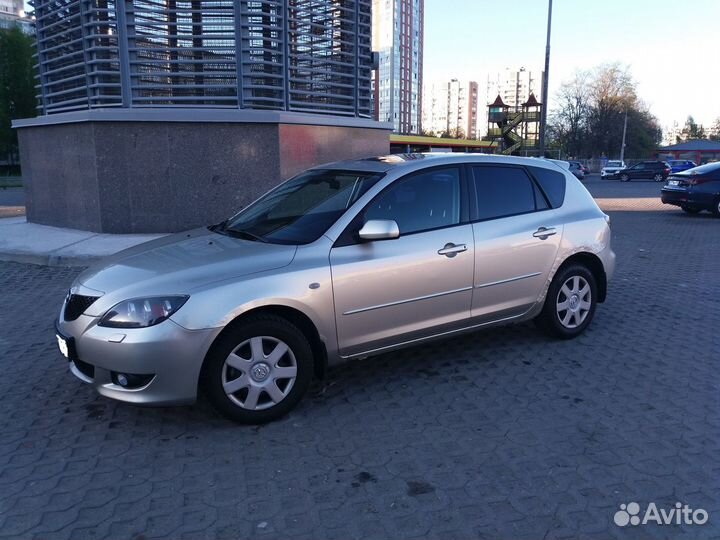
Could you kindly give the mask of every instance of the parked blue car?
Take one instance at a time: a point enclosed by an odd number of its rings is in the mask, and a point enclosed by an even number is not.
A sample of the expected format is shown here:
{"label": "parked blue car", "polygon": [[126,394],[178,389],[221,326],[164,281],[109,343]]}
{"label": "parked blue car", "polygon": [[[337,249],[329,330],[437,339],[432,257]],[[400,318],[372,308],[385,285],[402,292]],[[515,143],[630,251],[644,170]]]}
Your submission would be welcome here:
{"label": "parked blue car", "polygon": [[671,168],[671,173],[675,173],[687,170],[693,168],[697,166],[693,161],[687,160],[667,160]]}

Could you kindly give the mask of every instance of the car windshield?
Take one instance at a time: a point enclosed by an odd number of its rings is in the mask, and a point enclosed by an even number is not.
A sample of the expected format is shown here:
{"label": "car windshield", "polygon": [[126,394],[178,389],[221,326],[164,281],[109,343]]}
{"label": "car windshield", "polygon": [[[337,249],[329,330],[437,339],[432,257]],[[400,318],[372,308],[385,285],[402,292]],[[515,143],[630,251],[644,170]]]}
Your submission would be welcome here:
{"label": "car windshield", "polygon": [[607,164],[608,167],[620,167],[622,166],[622,162],[618,161],[608,161]]}
{"label": "car windshield", "polygon": [[312,170],[291,179],[275,188],[249,207],[222,223],[210,227],[212,231],[255,241],[283,244],[307,244],[317,239],[356,201],[384,175],[357,171],[327,170]]}

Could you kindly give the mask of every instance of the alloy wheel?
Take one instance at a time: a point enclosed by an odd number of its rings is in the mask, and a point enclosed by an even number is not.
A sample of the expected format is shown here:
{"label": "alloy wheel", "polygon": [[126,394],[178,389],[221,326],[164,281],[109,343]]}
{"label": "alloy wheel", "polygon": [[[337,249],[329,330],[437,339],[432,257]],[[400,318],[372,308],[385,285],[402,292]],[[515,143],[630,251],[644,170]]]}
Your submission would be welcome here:
{"label": "alloy wheel", "polygon": [[663,180],[662,175],[658,173],[654,175],[654,181],[659,182],[661,182]]}
{"label": "alloy wheel", "polygon": [[222,386],[229,399],[243,409],[257,411],[273,407],[287,397],[296,381],[298,369],[296,357],[288,345],[280,339],[268,336],[256,336],[242,342],[226,358],[222,368]]}
{"label": "alloy wheel", "polygon": [[556,301],[556,311],[558,319],[564,328],[574,329],[581,325],[587,317],[592,305],[592,299],[591,288],[587,281],[581,276],[576,275],[567,279],[560,289]]}

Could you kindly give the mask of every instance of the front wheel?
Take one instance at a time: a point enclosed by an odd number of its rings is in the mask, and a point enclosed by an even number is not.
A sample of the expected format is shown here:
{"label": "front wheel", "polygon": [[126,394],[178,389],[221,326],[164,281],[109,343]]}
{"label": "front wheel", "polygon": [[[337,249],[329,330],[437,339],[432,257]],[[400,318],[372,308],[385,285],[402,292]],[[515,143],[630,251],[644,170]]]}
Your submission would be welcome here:
{"label": "front wheel", "polygon": [[620,176],[620,180],[623,182],[627,182],[631,179],[630,178],[628,174],[623,174]]}
{"label": "front wheel", "polygon": [[297,405],[309,387],[313,371],[313,358],[311,348],[305,335],[289,321],[271,314],[262,314],[248,317],[222,335],[209,352],[202,374],[203,384],[210,400],[220,413],[234,421],[247,424],[262,424],[282,417]]}
{"label": "front wheel", "polygon": [[591,272],[584,266],[577,264],[573,264],[559,271],[550,284],[542,311],[535,320],[537,326],[551,336],[563,339],[571,339],[581,334],[591,322],[596,308],[597,290],[596,280]]}

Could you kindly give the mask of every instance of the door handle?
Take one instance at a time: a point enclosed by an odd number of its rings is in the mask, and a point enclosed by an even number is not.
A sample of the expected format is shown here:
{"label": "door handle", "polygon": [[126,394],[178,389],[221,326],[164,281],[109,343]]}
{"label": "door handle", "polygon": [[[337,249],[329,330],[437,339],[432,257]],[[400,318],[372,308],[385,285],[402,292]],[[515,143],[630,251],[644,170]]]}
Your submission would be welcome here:
{"label": "door handle", "polygon": [[539,227],[537,231],[533,233],[533,236],[542,240],[546,239],[550,236],[557,234],[557,233],[554,227]]}
{"label": "door handle", "polygon": [[458,244],[458,245],[451,243],[447,243],[444,247],[436,252],[440,255],[444,255],[450,258],[454,257],[459,253],[463,252],[467,250],[467,246],[464,244]]}

